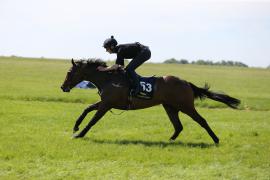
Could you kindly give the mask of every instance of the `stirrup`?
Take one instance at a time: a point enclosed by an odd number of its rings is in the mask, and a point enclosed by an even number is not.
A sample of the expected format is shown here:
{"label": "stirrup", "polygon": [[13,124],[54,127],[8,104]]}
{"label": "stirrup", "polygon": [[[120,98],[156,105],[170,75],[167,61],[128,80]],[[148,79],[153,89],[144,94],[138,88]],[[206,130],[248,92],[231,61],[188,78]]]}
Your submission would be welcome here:
{"label": "stirrup", "polygon": [[135,89],[131,89],[130,92],[130,96],[134,97],[135,96],[138,94],[138,92],[137,94]]}
{"label": "stirrup", "polygon": [[136,96],[140,93],[140,91],[139,87],[135,87],[137,88],[132,88],[130,91],[130,95],[135,97]]}

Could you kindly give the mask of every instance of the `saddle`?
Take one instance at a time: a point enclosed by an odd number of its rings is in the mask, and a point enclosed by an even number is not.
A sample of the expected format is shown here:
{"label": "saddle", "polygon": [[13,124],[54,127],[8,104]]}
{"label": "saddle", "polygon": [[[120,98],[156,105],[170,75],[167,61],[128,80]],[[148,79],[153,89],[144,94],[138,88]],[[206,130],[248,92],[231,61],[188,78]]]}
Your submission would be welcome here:
{"label": "saddle", "polygon": [[[152,99],[152,98],[154,94],[155,81],[155,77],[154,76],[150,77],[144,77],[137,74],[139,81],[139,93],[137,95],[133,96],[131,91],[133,90],[132,85],[132,83],[130,83],[129,90],[130,97],[137,97],[137,98],[149,100]],[[125,70],[121,68],[119,68],[119,69],[111,71],[110,73],[120,73],[127,77],[129,81],[129,82],[133,82],[132,81],[127,75]]]}

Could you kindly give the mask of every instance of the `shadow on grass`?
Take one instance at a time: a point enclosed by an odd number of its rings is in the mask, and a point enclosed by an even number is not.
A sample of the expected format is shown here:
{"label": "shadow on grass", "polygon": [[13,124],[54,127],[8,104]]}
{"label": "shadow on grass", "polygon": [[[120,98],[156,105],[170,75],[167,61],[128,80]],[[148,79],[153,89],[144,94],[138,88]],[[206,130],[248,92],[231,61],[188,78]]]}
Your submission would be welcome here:
{"label": "shadow on grass", "polygon": [[186,143],[174,141],[169,142],[171,141],[166,142],[162,141],[154,141],[136,140],[100,140],[88,138],[87,137],[82,139],[86,141],[91,141],[95,143],[102,144],[107,144],[126,145],[142,145],[148,147],[159,147],[163,148],[177,146],[187,147],[196,148],[203,148],[201,149],[215,147],[219,146],[215,144],[199,143]]}

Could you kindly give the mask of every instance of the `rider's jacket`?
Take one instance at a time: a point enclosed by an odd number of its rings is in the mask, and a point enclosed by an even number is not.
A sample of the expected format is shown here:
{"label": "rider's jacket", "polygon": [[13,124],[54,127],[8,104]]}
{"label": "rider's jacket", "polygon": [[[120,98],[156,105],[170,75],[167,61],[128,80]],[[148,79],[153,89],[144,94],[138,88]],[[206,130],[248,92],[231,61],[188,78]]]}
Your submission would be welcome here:
{"label": "rider's jacket", "polygon": [[120,65],[124,66],[124,59],[134,59],[144,48],[148,48],[148,47],[141,44],[137,42],[136,43],[122,44],[118,45],[113,49],[113,53],[115,53],[117,54],[117,58],[115,63]]}

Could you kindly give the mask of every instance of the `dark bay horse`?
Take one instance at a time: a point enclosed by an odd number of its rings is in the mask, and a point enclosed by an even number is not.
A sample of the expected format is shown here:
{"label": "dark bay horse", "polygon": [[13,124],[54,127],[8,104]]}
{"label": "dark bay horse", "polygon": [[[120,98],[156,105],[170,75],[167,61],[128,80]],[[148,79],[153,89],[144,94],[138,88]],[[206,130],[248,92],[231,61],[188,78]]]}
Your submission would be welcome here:
{"label": "dark bay horse", "polygon": [[84,137],[89,130],[94,125],[104,116],[106,112],[113,108],[123,110],[133,110],[140,109],[162,104],[175,130],[170,139],[175,140],[183,129],[183,127],[178,116],[179,110],[189,116],[208,132],[208,133],[212,138],[215,143],[219,143],[219,140],[206,121],[196,110],[194,106],[194,100],[197,98],[203,99],[204,98],[209,98],[216,101],[222,102],[232,108],[237,108],[241,101],[225,94],[217,93],[209,91],[209,87],[200,88],[191,83],[173,76],[155,77],[155,82],[153,98],[148,100],[141,99],[136,97],[130,98],[129,93],[130,87],[129,89],[130,83],[123,72],[102,72],[97,70],[98,65],[106,67],[106,63],[98,59],[81,60],[74,62],[72,58],[72,66],[68,72],[65,80],[61,87],[64,92],[68,92],[79,83],[84,80],[92,82],[98,88],[101,99],[100,101],[87,107],[79,117],[76,122],[73,129],[74,133],[79,130],[79,126],[88,113],[94,110],[97,110],[91,120],[81,132],[74,135],[74,138]]}

